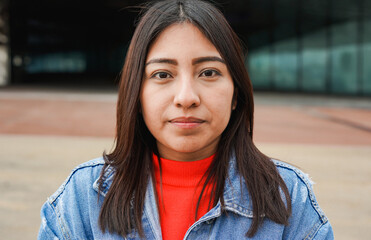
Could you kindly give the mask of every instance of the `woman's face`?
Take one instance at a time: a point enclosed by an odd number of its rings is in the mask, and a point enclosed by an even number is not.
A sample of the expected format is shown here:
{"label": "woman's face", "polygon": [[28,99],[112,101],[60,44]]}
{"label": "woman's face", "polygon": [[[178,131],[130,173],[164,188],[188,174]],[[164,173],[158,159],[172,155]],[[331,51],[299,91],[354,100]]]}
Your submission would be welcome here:
{"label": "woman's face", "polygon": [[140,97],[141,105],[141,112],[148,128],[157,141],[157,146],[161,157],[181,161],[189,161],[203,159],[215,153],[221,135],[229,122],[231,111],[236,103],[233,99],[234,93],[234,87],[232,79],[225,63],[213,44],[193,25],[189,23],[171,25],[162,32],[153,43],[150,48],[147,56],[143,84]]}

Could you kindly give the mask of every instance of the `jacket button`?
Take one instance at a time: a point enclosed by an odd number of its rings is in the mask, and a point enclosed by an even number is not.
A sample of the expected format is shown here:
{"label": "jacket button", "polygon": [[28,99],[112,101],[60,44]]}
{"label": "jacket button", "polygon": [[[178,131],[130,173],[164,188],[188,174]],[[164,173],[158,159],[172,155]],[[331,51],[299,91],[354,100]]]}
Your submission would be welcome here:
{"label": "jacket button", "polygon": [[212,224],[214,220],[212,219],[210,219],[206,221],[206,224]]}
{"label": "jacket button", "polygon": [[200,227],[200,225],[198,225],[193,228],[194,231],[198,231]]}

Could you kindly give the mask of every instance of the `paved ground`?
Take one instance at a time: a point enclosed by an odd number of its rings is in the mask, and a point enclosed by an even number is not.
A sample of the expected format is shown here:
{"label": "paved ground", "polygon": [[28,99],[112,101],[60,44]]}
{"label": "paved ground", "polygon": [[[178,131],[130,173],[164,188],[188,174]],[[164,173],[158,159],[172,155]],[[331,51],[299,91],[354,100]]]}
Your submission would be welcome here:
{"label": "paved ground", "polygon": [[[104,150],[108,151],[112,148],[115,124],[115,108],[116,96],[114,90],[94,91],[59,91],[47,89],[11,88],[2,89],[0,91],[0,177],[0,239],[36,239],[39,223],[39,210],[48,195],[54,192],[67,176],[72,168],[82,162],[101,155]],[[367,99],[321,97],[275,94],[256,94],[255,140],[259,148],[268,155],[294,164],[308,173],[316,183],[315,190],[319,203],[326,213],[333,225],[337,239],[367,239],[371,233],[371,148],[371,101]]]}

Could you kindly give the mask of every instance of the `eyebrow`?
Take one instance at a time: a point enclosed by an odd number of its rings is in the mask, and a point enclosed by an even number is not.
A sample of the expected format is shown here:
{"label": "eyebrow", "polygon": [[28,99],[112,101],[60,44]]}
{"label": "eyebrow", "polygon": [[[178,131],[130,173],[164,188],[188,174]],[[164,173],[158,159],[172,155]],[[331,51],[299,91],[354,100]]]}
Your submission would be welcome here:
{"label": "eyebrow", "polygon": [[216,62],[214,61],[220,62],[224,64],[225,64],[225,62],[222,58],[215,56],[208,56],[204,57],[200,57],[192,60],[192,65],[196,65],[204,62]]}
{"label": "eyebrow", "polygon": [[178,65],[178,62],[177,61],[173,59],[161,58],[155,58],[157,59],[152,59],[145,64],[145,66],[150,65],[148,64],[159,63],[165,63],[173,65]]}
{"label": "eyebrow", "polygon": [[[214,62],[216,61],[225,64],[225,62],[222,58],[215,56],[205,56],[207,57],[202,57],[196,58],[192,60],[192,65],[196,65],[205,62]],[[164,63],[174,65],[178,65],[178,63],[175,59],[161,58],[154,58],[156,59],[152,59],[145,64],[145,66],[155,63]]]}

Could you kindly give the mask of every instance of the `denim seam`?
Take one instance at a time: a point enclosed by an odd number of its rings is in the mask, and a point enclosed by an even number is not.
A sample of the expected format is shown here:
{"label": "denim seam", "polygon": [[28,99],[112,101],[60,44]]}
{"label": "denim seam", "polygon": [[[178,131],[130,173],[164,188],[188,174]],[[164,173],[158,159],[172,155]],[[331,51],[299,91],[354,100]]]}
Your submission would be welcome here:
{"label": "denim seam", "polygon": [[71,240],[71,238],[69,234],[67,229],[68,229],[64,222],[60,213],[58,210],[58,206],[53,205],[55,204],[50,204],[51,207],[55,213],[57,217],[60,229],[62,234],[64,238],[64,239],[69,240]]}
{"label": "denim seam", "polygon": [[241,216],[249,218],[253,218],[253,212],[249,209],[247,209],[235,203],[231,203],[232,205],[225,203],[225,205],[224,209],[235,213],[241,215]]}
{"label": "denim seam", "polygon": [[309,240],[314,239],[315,236],[319,230],[325,223],[326,222],[322,222],[321,220],[321,222],[316,224],[304,239],[305,240]]}

